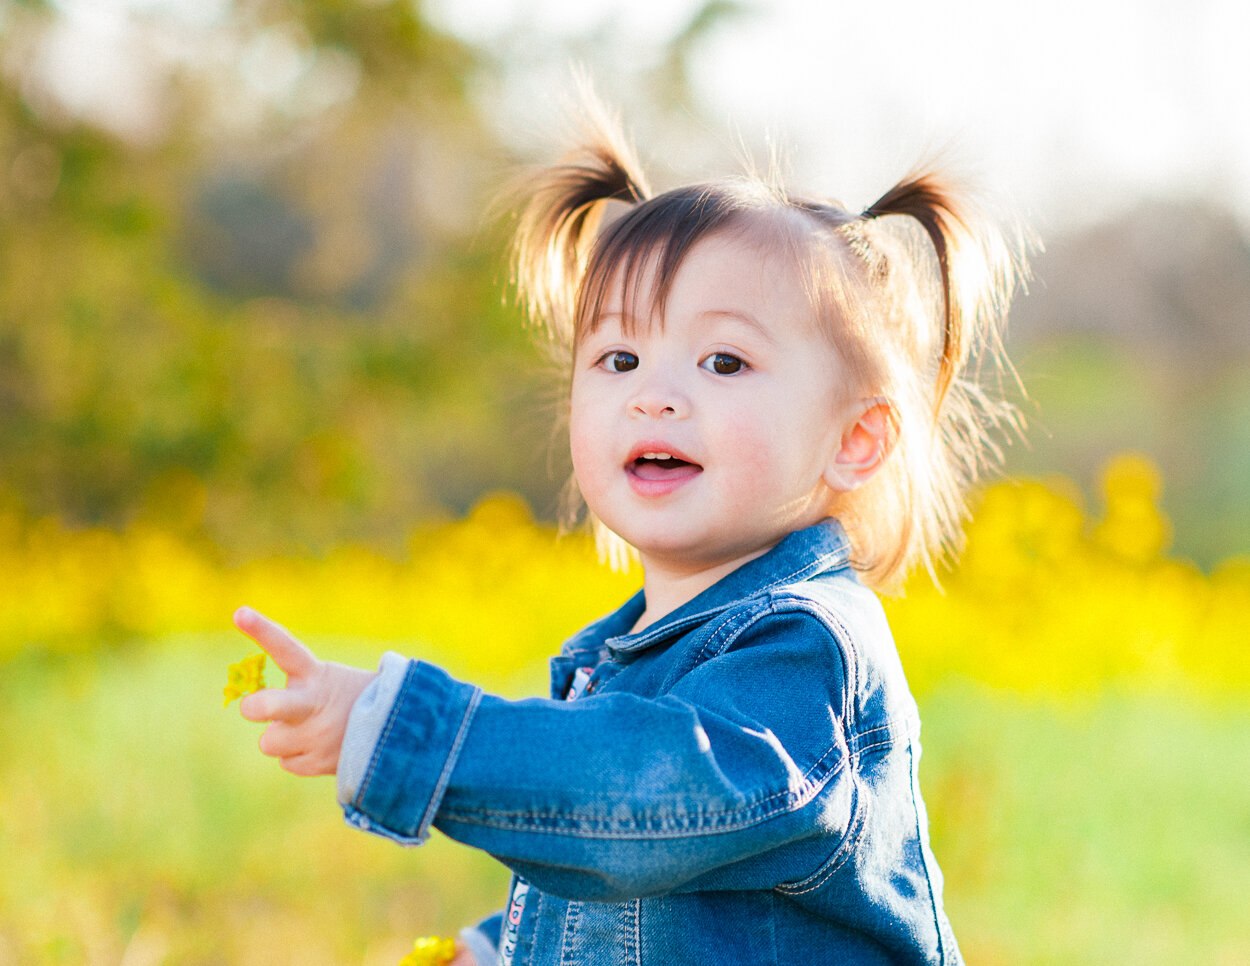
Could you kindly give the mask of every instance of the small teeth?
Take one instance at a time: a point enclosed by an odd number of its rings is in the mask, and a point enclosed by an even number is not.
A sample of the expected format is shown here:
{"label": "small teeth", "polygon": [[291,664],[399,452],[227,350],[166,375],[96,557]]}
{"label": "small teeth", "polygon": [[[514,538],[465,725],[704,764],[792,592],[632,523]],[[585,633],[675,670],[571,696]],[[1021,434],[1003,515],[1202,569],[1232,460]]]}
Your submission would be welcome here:
{"label": "small teeth", "polygon": [[654,460],[668,460],[673,459],[671,454],[664,452],[645,452],[640,455],[639,459]]}

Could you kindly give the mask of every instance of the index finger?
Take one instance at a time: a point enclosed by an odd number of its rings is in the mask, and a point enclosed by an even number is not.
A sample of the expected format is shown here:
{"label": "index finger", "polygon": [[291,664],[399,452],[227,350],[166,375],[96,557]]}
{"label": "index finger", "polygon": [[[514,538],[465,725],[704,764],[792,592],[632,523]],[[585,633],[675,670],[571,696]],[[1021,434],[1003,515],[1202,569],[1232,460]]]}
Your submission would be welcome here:
{"label": "index finger", "polygon": [[233,614],[233,622],[236,627],[255,642],[272,657],[275,663],[288,677],[307,677],[314,673],[319,663],[314,654],[281,625],[248,607],[241,607]]}

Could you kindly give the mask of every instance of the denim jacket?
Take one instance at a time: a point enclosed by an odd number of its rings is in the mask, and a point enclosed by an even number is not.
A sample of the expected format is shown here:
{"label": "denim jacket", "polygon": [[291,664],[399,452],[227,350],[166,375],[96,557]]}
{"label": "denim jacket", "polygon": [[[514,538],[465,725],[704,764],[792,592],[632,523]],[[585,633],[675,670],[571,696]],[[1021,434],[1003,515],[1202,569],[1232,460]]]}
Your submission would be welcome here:
{"label": "denim jacket", "polygon": [[552,698],[510,701],[484,693],[421,661],[396,663],[374,683],[384,697],[367,692],[352,713],[339,792],[349,823],[408,844],[423,842],[431,827],[497,857],[515,873],[505,914],[483,924],[504,966],[691,964],[957,964],[963,962],[942,906],[942,880],[928,844],[927,820],[917,781],[919,720],[880,603],[850,570],[848,541],[835,520],[792,535],[640,633],[628,633],[645,607],[641,594],[570,639],[551,662]]}

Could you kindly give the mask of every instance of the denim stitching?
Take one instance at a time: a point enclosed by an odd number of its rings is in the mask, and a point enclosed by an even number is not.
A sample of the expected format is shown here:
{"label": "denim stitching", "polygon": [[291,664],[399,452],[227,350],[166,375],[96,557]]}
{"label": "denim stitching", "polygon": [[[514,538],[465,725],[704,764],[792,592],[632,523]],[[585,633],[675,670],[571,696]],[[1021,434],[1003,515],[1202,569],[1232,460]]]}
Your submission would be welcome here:
{"label": "denim stitching", "polygon": [[617,934],[622,940],[623,947],[621,961],[629,966],[638,966],[641,962],[641,932],[640,928],[641,904],[641,899],[632,899],[621,903],[618,908],[624,921],[619,923],[621,927]]}
{"label": "denim stitching", "polygon": [[746,829],[785,813],[799,810],[814,801],[829,781],[841,771],[848,759],[842,757],[837,766],[812,778],[837,748],[836,743],[823,754],[804,776],[805,791],[796,793],[787,788],[755,800],[749,800],[735,810],[712,814],[711,819],[695,817],[688,810],[662,819],[645,817],[625,825],[614,819],[599,818],[583,814],[537,813],[531,810],[444,809],[444,818],[451,821],[504,829],[519,829],[540,834],[556,834],[566,831],[574,831],[587,837],[631,839],[652,836],[663,838],[721,833]]}
{"label": "denim stitching", "polygon": [[[749,599],[765,596],[779,586],[804,580],[817,573],[831,571],[844,565],[849,558],[849,552],[844,543],[840,543],[835,549],[803,564],[790,572],[756,588]],[[678,631],[699,623],[706,622],[712,615],[733,607],[741,601],[728,601],[720,605],[670,624],[660,626],[623,646],[614,646],[611,642],[622,638],[609,639],[608,644],[614,651],[636,652]]]}
{"label": "denim stitching", "polygon": [[859,652],[854,638],[849,629],[835,612],[813,601],[799,599],[795,601],[824,624],[829,635],[833,638],[843,662],[843,669],[847,679],[843,692],[842,718],[850,746],[850,737],[858,735],[858,716],[854,696],[861,693],[861,663],[858,658]]}
{"label": "denim stitching", "polygon": [[[753,625],[766,617],[787,613],[805,613],[811,615],[820,624],[835,623],[849,641],[849,635],[841,623],[833,620],[833,616],[824,608],[805,598],[787,595],[777,596],[771,593],[766,597],[750,599],[751,607],[742,606],[734,607],[721,623],[708,632],[708,639],[686,663],[677,667],[666,679],[666,684],[681,677],[700,664],[727,651],[738,638]],[[844,669],[852,678],[851,669],[846,665],[858,663],[847,659],[841,638],[825,625],[824,629],[837,645]],[[722,643],[717,646],[717,640],[727,627],[731,630]],[[782,583],[791,582],[788,576]],[[739,627],[732,627],[736,622],[741,623]]]}
{"label": "denim stitching", "polygon": [[[930,905],[937,928],[938,962],[947,963],[945,936],[941,927],[942,914],[933,880],[933,871],[930,865],[930,853],[926,850],[922,850],[921,861],[925,876],[925,883],[929,892]],[[909,766],[909,783],[912,802],[912,812],[915,817],[915,825],[918,841],[924,842],[925,830],[921,827],[916,776],[917,763],[914,746],[909,743],[907,751]]]}
{"label": "denim stitching", "polygon": [[801,597],[785,598],[789,610],[809,614],[816,619],[832,640],[843,667],[843,672],[847,680],[843,689],[841,715],[844,731],[848,737],[848,748],[851,743],[851,737],[858,734],[858,718],[854,696],[860,693],[860,679],[861,670],[858,652],[853,635],[836,613],[813,600]]}
{"label": "denim stitching", "polygon": [[563,932],[560,961],[560,966],[567,966],[574,962],[573,956],[574,952],[574,942],[582,910],[582,903],[576,900],[569,900],[566,906],[565,923]]}
{"label": "denim stitching", "polygon": [[634,899],[635,958],[635,966],[641,963],[641,899]]}
{"label": "denim stitching", "polygon": [[435,816],[468,731],[469,723],[480,702],[483,691],[475,687],[463,714],[460,724],[449,751],[442,770],[431,794],[430,799],[418,830],[419,835],[429,827]]}
{"label": "denim stitching", "polygon": [[846,833],[824,863],[803,879],[779,884],[775,887],[778,892],[791,896],[808,894],[821,888],[854,854],[854,846],[867,823],[867,813],[871,808],[869,800],[860,795],[861,789],[857,781],[854,786],[854,797],[850,822]]}
{"label": "denim stitching", "polygon": [[365,794],[382,756],[382,750],[399,716],[398,709],[402,706],[404,698],[409,690],[409,683],[416,672],[416,664],[411,662],[405,676],[382,731],[374,747],[374,751],[353,801],[353,805],[359,809],[363,804]]}
{"label": "denim stitching", "polygon": [[[727,651],[742,633],[773,611],[771,601],[763,599],[750,608],[735,609],[728,614],[723,621],[710,632],[707,640],[691,660],[690,669]],[[719,636],[725,634],[724,641],[713,649]]]}
{"label": "denim stitching", "polygon": [[[852,845],[867,824],[867,814],[871,809],[871,799],[861,796],[861,785],[857,780],[854,784],[854,801],[852,807],[852,818],[846,834],[823,864],[804,879],[777,885],[777,890],[788,895],[800,895],[809,893],[822,887],[835,872],[843,866],[853,853]],[[857,759],[876,749],[893,745],[897,740],[892,737],[864,747],[851,755],[851,759]],[[873,731],[887,731],[890,721],[884,726]],[[929,871],[926,865],[926,878]]]}
{"label": "denim stitching", "polygon": [[700,835],[743,830],[790,811],[796,811],[812,803],[829,782],[845,768],[875,750],[892,746],[899,739],[886,727],[873,730],[885,732],[885,738],[848,751],[835,767],[823,772],[832,752],[839,748],[836,743],[828,748],[803,776],[804,791],[796,793],[787,788],[747,802],[730,812],[715,813],[711,819],[695,817],[689,810],[660,819],[644,817],[627,824],[582,813],[569,814],[489,809],[444,809],[445,818],[463,823],[505,829],[517,828],[538,834],[557,834],[570,830],[589,837],[631,839],[652,836],[667,838],[689,834]]}

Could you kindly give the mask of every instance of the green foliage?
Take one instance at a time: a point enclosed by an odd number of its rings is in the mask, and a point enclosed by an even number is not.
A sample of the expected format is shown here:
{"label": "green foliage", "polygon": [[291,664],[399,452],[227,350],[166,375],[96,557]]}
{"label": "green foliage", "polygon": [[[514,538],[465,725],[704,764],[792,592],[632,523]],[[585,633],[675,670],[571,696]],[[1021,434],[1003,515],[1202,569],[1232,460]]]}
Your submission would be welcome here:
{"label": "green foliage", "polygon": [[1250,766],[1244,732],[1250,721],[1244,706],[1211,708],[1168,692],[1140,694],[1110,693],[1095,703],[1067,707],[1023,702],[995,691],[947,686],[922,703],[925,754],[920,772],[933,827],[933,846],[945,873],[948,910],[968,963],[1062,965],[1238,962],[1250,942],[1240,897],[1250,885],[1250,843],[1243,828],[1250,801],[1245,784],[1232,778]]}
{"label": "green foliage", "polygon": [[[245,551],[326,545],[353,536],[395,547],[413,520],[467,507],[485,487],[509,486],[550,507],[558,484],[546,471],[547,415],[537,406],[517,420],[517,400],[535,395],[534,359],[517,315],[501,303],[498,234],[470,231],[465,213],[485,206],[469,157],[489,157],[490,144],[464,92],[478,61],[474,51],[428,27],[412,3],[257,2],[232,6],[229,24],[242,35],[280,29],[299,40],[311,59],[330,51],[357,64],[361,79],[349,112],[327,112],[301,121],[264,108],[259,129],[225,134],[225,155],[196,111],[221,83],[187,68],[169,88],[168,124],[152,140],[136,144],[41,108],[21,91],[37,79],[5,74],[0,90],[0,496],[37,516],[119,528],[159,507],[220,546]],[[35,49],[52,19],[24,17],[7,27],[13,43]],[[167,506],[188,473],[206,486],[201,513]]]}

